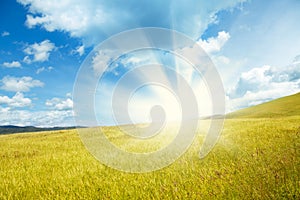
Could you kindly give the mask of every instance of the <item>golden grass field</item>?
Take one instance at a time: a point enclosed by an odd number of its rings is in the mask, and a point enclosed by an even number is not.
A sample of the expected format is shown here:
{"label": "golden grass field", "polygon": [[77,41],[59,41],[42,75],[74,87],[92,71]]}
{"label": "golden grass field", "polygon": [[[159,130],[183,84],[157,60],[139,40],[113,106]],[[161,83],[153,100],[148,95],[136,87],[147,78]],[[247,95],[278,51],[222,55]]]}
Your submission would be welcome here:
{"label": "golden grass field", "polygon": [[[294,114],[283,116],[256,117],[253,113],[249,119],[245,116],[226,119],[222,134],[215,148],[203,159],[199,159],[199,151],[203,139],[203,135],[209,120],[202,120],[196,139],[189,150],[173,164],[163,169],[154,172],[139,174],[126,173],[115,170],[100,164],[84,147],[76,130],[14,134],[0,136],[0,144],[1,148],[0,155],[0,199],[300,199],[300,110]],[[125,149],[130,143],[125,138],[115,137],[118,131],[117,127],[106,127],[108,137],[117,144],[122,144]],[[265,104],[272,110],[272,102]],[[294,99],[299,102],[299,95]],[[291,106],[285,106],[287,110]]]}

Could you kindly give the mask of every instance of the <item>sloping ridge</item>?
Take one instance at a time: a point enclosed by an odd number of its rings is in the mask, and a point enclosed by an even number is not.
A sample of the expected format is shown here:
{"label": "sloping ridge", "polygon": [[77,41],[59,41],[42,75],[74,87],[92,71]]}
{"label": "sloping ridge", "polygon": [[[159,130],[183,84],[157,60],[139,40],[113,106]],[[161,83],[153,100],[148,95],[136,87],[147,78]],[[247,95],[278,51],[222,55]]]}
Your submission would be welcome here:
{"label": "sloping ridge", "polygon": [[235,112],[227,114],[225,118],[274,118],[279,117],[296,116],[296,115],[300,116],[300,93],[298,93],[293,95],[284,97],[274,100],[265,103],[239,110]]}

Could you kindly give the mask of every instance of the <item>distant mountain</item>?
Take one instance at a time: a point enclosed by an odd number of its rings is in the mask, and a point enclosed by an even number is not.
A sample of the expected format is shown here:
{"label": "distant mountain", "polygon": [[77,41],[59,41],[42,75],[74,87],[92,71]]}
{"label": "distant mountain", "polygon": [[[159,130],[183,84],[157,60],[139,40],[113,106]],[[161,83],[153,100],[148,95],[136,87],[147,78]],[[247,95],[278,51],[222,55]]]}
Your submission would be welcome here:
{"label": "distant mountain", "polygon": [[44,128],[40,128],[32,126],[26,126],[24,127],[20,126],[16,126],[8,125],[6,126],[0,126],[0,134],[9,134],[14,133],[31,132],[48,131],[61,130],[74,129],[78,127],[60,127]]}
{"label": "distant mountain", "polygon": [[293,95],[284,97],[274,100],[258,105],[243,109],[237,111],[226,115],[226,118],[275,118],[279,117],[296,116],[296,115],[300,116],[300,93],[298,93]]}

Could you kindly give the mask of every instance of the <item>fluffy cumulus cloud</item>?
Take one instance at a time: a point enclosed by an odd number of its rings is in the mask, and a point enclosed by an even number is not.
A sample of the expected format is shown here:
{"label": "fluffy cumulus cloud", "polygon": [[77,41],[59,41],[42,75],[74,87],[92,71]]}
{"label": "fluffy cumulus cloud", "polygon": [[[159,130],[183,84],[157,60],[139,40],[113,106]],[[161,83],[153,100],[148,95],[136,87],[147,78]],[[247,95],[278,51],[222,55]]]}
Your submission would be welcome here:
{"label": "fluffy cumulus cloud", "polygon": [[246,72],[242,73],[236,85],[228,91],[228,111],[230,111],[245,107],[251,106],[265,102],[273,99],[292,94],[296,93],[300,91],[300,58],[299,56],[295,58],[293,63],[288,66],[284,68],[278,68],[269,66],[265,66],[254,68]]}
{"label": "fluffy cumulus cloud", "polygon": [[28,8],[28,12],[26,22],[27,27],[32,28],[40,26],[50,32],[56,30],[69,32],[71,36],[76,37],[83,38],[86,45],[93,45],[111,35],[131,28],[144,27],[158,27],[171,28],[184,33],[196,39],[202,34],[209,24],[217,21],[216,13],[221,10],[231,8],[246,0],[211,1],[197,0],[185,0],[173,1],[169,0],[163,1],[159,0],[149,1],[126,1],[118,0],[114,1],[96,0],[89,0],[83,1],[77,0],[73,1],[29,0],[16,0],[21,4]]}
{"label": "fluffy cumulus cloud", "polygon": [[[230,34],[228,32],[222,31],[220,32],[219,32],[217,37],[213,37],[209,38],[206,40],[198,40],[194,45],[189,47],[185,47],[181,49],[178,49],[177,52],[189,58],[189,57],[193,58],[198,59],[196,55],[200,54],[199,53],[198,46],[199,46],[207,53],[211,55],[213,55],[221,51],[223,49],[222,48],[230,38]],[[229,60],[228,58],[224,56],[220,56],[219,60],[220,59],[225,62],[229,62]]]}
{"label": "fluffy cumulus cloud", "polygon": [[228,32],[222,31],[220,32],[219,32],[217,37],[212,37],[206,40],[199,40],[198,43],[208,54],[211,54],[220,51],[221,49],[226,43],[230,38],[230,34]]}
{"label": "fluffy cumulus cloud", "polygon": [[53,109],[61,111],[62,110],[71,110],[73,107],[73,102],[70,98],[64,99],[57,98],[53,98],[51,99],[46,101],[45,105]]}
{"label": "fluffy cumulus cloud", "polygon": [[50,55],[50,52],[55,49],[55,45],[48,40],[45,40],[39,43],[35,43],[30,45],[24,49],[24,53],[28,54],[25,56],[23,61],[27,63],[36,62],[42,62],[47,61]]}
{"label": "fluffy cumulus cloud", "polygon": [[5,105],[8,107],[6,108],[17,107],[23,107],[30,106],[31,104],[31,99],[27,98],[24,97],[23,93],[18,92],[11,98],[10,98],[7,96],[0,96],[0,105]]}
{"label": "fluffy cumulus cloud", "polygon": [[0,81],[0,89],[7,91],[18,92],[26,92],[30,91],[31,88],[38,87],[43,87],[44,85],[44,83],[38,80],[36,80],[31,77],[26,76],[22,77],[4,76]]}
{"label": "fluffy cumulus cloud", "polygon": [[46,101],[45,105],[46,105],[45,109],[39,110],[26,110],[25,107],[32,106],[31,99],[24,97],[23,93],[17,92],[14,96],[10,98],[6,96],[0,96],[0,125],[9,125],[28,126],[47,127],[62,126],[62,127],[75,125],[74,118],[73,119],[74,114],[72,109],[73,105],[73,102],[70,98],[71,94],[69,92],[66,96],[66,99],[54,98]]}
{"label": "fluffy cumulus cloud", "polygon": [[13,62],[5,62],[2,64],[4,67],[11,68],[17,68],[21,67],[21,66],[20,62],[16,61],[11,61]]}

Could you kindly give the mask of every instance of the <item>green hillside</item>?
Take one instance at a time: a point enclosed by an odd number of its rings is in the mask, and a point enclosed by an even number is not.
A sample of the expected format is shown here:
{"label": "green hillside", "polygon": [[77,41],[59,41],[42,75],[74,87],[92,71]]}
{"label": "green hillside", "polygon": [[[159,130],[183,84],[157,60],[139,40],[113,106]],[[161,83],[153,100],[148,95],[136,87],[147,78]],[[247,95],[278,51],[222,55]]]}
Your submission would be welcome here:
{"label": "green hillside", "polygon": [[226,118],[273,118],[282,117],[295,116],[300,115],[300,93],[295,94],[290,96],[284,97],[268,102],[262,104],[247,108],[236,111],[227,115]]}

